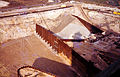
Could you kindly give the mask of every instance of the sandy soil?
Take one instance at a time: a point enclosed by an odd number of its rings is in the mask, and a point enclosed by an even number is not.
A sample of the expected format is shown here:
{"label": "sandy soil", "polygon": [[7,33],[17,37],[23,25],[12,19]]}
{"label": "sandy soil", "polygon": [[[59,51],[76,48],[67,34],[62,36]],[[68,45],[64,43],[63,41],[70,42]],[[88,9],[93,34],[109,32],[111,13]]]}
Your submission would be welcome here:
{"label": "sandy soil", "polygon": [[[7,71],[8,75],[11,75],[9,76],[12,77],[18,77],[16,76],[17,74],[17,69],[23,66],[29,65],[38,68],[43,71],[53,73],[51,74],[57,75],[63,77],[74,77],[73,71],[70,70],[69,66],[66,65],[61,58],[52,53],[45,45],[46,44],[44,44],[34,35],[31,36],[19,39],[13,40],[10,41],[5,43],[1,44],[0,49],[0,73],[3,73],[3,77],[5,75],[4,72],[5,71]],[[8,77],[10,77],[8,76],[6,76]],[[1,77],[1,74],[0,76]]]}

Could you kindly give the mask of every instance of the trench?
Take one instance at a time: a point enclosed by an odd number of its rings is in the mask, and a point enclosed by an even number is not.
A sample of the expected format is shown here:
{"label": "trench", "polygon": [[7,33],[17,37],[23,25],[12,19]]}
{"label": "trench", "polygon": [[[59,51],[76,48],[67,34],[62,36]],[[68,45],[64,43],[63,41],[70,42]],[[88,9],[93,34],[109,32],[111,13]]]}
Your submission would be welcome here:
{"label": "trench", "polygon": [[[31,66],[41,70],[47,73],[50,73],[56,76],[65,77],[73,77],[78,76],[77,72],[75,70],[71,69],[71,65],[65,60],[64,61],[64,57],[59,56],[56,52],[56,51],[51,49],[51,47],[47,45],[45,41],[38,36],[37,35],[35,32],[35,27],[34,23],[36,23],[37,22],[29,20],[29,16],[27,17],[26,14],[22,13],[24,14],[6,16],[1,17],[1,20],[4,20],[4,18],[9,20],[8,23],[4,23],[6,24],[6,28],[8,32],[2,35],[1,37],[1,41],[5,41],[0,44],[0,68],[1,66],[0,71],[1,75],[0,76],[15,77],[18,75],[17,71],[20,67],[27,66]],[[73,18],[67,13],[67,17],[65,17],[65,14],[61,12],[63,14],[60,14],[56,20],[60,20],[58,22],[58,26],[50,29],[56,33],[60,32],[65,27],[72,21],[75,19]],[[53,9],[55,8],[49,9],[51,10],[46,10],[35,12],[33,12],[33,15],[40,14],[39,12],[43,12],[41,15],[40,18],[36,18],[38,19],[37,23],[38,22],[39,24],[41,21],[43,26],[47,26],[45,23],[46,21],[47,20],[42,17],[41,16],[44,15],[44,12],[52,10],[55,15],[57,9],[60,9],[60,11],[66,9],[70,8],[71,7],[66,8],[61,8]],[[22,16],[26,16],[25,21],[28,21],[26,22],[25,22],[21,20]],[[3,36],[7,34],[8,38],[5,37]],[[53,24],[56,22],[55,20],[51,23]],[[26,13],[29,15],[32,15],[31,13]],[[15,23],[11,21],[14,20],[15,18]],[[45,27],[48,29],[51,27]],[[68,34],[67,39],[69,35],[69,33],[68,32],[67,36]],[[4,28],[4,25],[1,27]],[[76,28],[78,28],[77,25]],[[55,9],[55,13],[54,12]],[[31,16],[30,17],[31,20]],[[42,22],[41,20],[42,18]],[[20,19],[20,23],[19,21]],[[63,17],[65,18],[62,18]],[[68,20],[70,21],[67,21]],[[10,24],[9,22],[10,21]],[[56,29],[58,30],[55,30]],[[74,34],[74,31],[73,32]]]}
{"label": "trench", "polygon": [[[27,66],[31,66],[35,68],[39,69],[44,72],[60,77],[80,77],[78,76],[87,77],[95,77],[100,71],[105,69],[108,66],[101,58],[97,57],[99,60],[103,62],[104,63],[94,63],[88,60],[95,57],[89,55],[97,55],[91,51],[95,50],[95,46],[89,46],[92,44],[86,44],[79,42],[81,41],[76,39],[84,39],[88,38],[91,34],[90,30],[89,30],[83,25],[87,24],[83,24],[76,18],[72,15],[75,15],[85,20],[91,24],[94,25],[95,23],[102,24],[96,26],[101,29],[105,31],[111,29],[119,33],[119,27],[117,26],[113,26],[116,28],[111,27],[111,22],[108,21],[109,18],[112,18],[111,16],[107,18],[105,15],[98,12],[97,13],[92,10],[91,12],[91,16],[89,15],[88,10],[81,8],[81,4],[77,4],[73,6],[74,5],[67,3],[69,4],[64,4],[67,6],[61,7],[61,4],[48,6],[42,7],[34,7],[36,8],[31,7],[31,9],[25,9],[16,13],[16,11],[8,11],[10,12],[6,13],[1,14],[0,19],[0,76],[11,77],[16,77],[18,73],[19,72],[17,72],[20,67]],[[71,63],[70,61],[66,59],[66,55],[70,55],[68,53],[64,54],[62,52],[62,56],[55,51],[57,50],[52,49],[50,45],[36,33],[36,24],[40,25],[49,31],[52,31],[56,37],[64,40],[68,39],[68,41],[73,38],[73,41],[77,40],[77,42],[64,42],[65,44],[71,48],[74,49],[70,54],[72,58],[72,60],[70,59]],[[110,21],[115,22],[115,24],[120,24],[119,20],[117,20],[115,15],[115,19],[113,16],[114,21]],[[93,22],[98,19],[99,20],[104,18],[106,21],[102,20],[97,22]],[[110,28],[106,27],[106,24],[110,24],[109,26]],[[93,14],[98,14],[98,16],[94,16]],[[99,18],[99,14],[100,14],[103,15]],[[49,35],[47,33],[46,36],[47,34],[47,40]],[[105,28],[101,28],[101,25],[103,26]],[[115,50],[117,51],[116,53],[120,50]],[[98,18],[94,19],[96,17]],[[93,31],[92,28],[91,31]],[[97,62],[97,60],[94,61]]]}

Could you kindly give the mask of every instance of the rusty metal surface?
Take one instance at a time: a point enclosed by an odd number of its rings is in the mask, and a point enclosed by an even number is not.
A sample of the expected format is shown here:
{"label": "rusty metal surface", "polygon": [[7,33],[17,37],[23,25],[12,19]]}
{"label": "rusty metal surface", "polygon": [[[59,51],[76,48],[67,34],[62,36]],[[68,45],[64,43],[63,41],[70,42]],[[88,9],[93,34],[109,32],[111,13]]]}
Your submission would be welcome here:
{"label": "rusty metal surface", "polygon": [[69,59],[71,60],[72,53],[71,55],[72,49],[70,47],[57,37],[53,35],[54,34],[50,31],[49,31],[42,27],[38,25],[36,25],[36,34],[37,32],[39,36],[40,35],[43,39],[44,40],[47,42],[48,42],[48,45],[49,43],[52,47],[54,49],[59,53],[63,52],[68,58]]}
{"label": "rusty metal surface", "polygon": [[[75,51],[73,49],[63,42],[64,41],[58,38],[58,37],[53,35],[54,33],[46,29],[39,25],[36,25],[36,34],[37,32],[40,37],[41,35],[41,38],[47,42],[49,43],[47,44],[51,44],[49,45],[53,47],[52,48],[56,50],[58,54],[61,53],[63,53],[66,57],[67,55],[67,57],[71,62],[71,67],[75,69],[78,75],[79,76],[84,77],[91,76],[91,74],[94,74],[94,76],[96,72],[97,74],[100,70],[93,66],[93,64],[92,64],[87,61],[82,57]],[[82,41],[84,41],[83,39]]]}
{"label": "rusty metal surface", "polygon": [[117,61],[112,64],[107,68],[98,74],[96,77],[120,77],[120,57]]}
{"label": "rusty metal surface", "polygon": [[[87,61],[77,53],[71,48],[60,39],[56,36],[55,37],[54,33],[46,29],[39,25],[36,25],[36,32],[48,45],[49,43],[53,50],[54,49],[57,53],[58,54],[63,53],[63,55],[67,57],[67,60],[68,58],[71,62],[71,68],[76,69],[74,70],[76,74],[77,73],[78,74],[74,76],[79,77],[86,77],[91,76],[97,74],[100,70],[93,66],[93,64],[92,64]],[[40,66],[37,66],[38,69]],[[62,56],[62,57],[66,59],[66,58]],[[42,63],[37,63],[40,64]]]}

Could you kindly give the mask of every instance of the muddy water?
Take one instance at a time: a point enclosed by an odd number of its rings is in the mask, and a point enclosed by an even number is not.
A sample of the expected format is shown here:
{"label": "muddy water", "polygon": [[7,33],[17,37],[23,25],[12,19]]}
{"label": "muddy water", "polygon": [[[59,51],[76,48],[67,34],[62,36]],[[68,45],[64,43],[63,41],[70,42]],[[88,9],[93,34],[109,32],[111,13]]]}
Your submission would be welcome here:
{"label": "muddy water", "polygon": [[17,69],[23,66],[25,66],[29,65],[37,68],[45,72],[48,72],[61,77],[74,77],[75,74],[74,74],[72,70],[70,70],[69,66],[65,64],[63,60],[58,56],[51,52],[40,40],[41,39],[39,39],[34,35],[32,35],[30,36],[18,39],[12,40],[8,42],[1,44],[0,49],[0,74],[1,72],[0,77],[3,76],[5,76],[7,73],[7,77],[17,77]]}

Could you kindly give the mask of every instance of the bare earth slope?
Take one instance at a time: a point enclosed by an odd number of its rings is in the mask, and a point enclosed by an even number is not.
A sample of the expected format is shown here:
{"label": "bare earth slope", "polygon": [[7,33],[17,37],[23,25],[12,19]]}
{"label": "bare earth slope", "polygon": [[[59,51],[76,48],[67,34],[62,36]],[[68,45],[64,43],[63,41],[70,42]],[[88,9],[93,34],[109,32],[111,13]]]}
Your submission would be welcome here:
{"label": "bare earth slope", "polygon": [[23,66],[29,65],[37,68],[43,71],[53,73],[51,74],[63,77],[74,77],[74,75],[72,71],[70,70],[69,66],[65,64],[61,58],[57,56],[48,49],[40,40],[41,39],[39,39],[34,35],[30,35],[32,36],[25,37],[20,39],[12,40],[6,43],[1,44],[0,49],[0,73],[4,73],[0,75],[0,77],[2,76],[9,75],[5,77],[17,77],[17,69]]}

